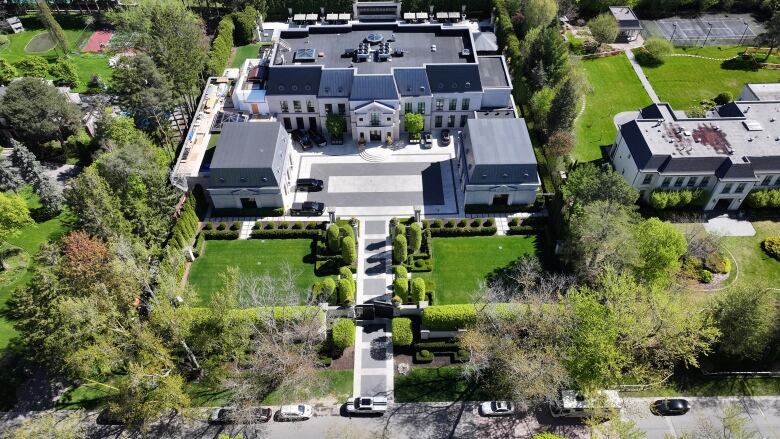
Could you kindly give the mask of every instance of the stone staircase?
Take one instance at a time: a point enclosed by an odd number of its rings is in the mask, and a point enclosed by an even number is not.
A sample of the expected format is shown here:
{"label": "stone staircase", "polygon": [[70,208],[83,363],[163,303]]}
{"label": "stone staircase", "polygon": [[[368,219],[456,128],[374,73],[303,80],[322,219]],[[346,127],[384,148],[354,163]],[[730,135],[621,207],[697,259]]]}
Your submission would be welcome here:
{"label": "stone staircase", "polygon": [[367,148],[363,147],[359,147],[359,156],[364,160],[368,162],[374,163],[378,163],[387,161],[390,157],[393,152],[389,149],[384,147],[374,146]]}

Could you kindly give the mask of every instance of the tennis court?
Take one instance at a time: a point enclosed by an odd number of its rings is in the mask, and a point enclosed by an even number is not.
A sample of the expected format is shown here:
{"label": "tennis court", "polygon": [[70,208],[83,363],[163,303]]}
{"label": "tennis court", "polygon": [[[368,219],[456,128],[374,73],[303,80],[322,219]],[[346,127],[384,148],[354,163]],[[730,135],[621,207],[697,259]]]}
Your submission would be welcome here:
{"label": "tennis court", "polygon": [[744,15],[737,16],[707,15],[696,18],[671,18],[642,22],[643,27],[646,33],[645,37],[659,37],[669,40],[677,45],[738,45],[752,43],[755,38],[763,29],[752,17]]}

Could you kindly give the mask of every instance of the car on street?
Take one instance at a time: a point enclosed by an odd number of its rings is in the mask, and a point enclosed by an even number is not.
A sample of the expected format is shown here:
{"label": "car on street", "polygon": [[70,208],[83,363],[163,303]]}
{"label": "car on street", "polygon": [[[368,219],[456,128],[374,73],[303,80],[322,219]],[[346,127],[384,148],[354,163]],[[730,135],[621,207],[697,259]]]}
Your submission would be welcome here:
{"label": "car on street", "polygon": [[673,399],[663,399],[654,401],[650,407],[652,413],[659,416],[679,416],[688,413],[690,409],[690,405],[688,401],[684,399],[677,398]]}
{"label": "car on street", "polygon": [[292,140],[299,144],[304,150],[312,148],[312,143],[307,133],[301,130],[295,129],[291,133]]}
{"label": "car on street", "polygon": [[383,413],[387,410],[388,402],[387,397],[383,396],[366,397],[358,396],[349,399],[346,404],[346,410],[350,413],[364,413],[368,414]]}
{"label": "car on street", "polygon": [[515,408],[512,402],[506,401],[488,401],[480,403],[479,407],[479,411],[482,416],[504,416],[511,415],[515,413]]}
{"label": "car on street", "polygon": [[293,405],[283,405],[277,413],[277,420],[284,421],[298,421],[311,419],[312,413],[312,408],[310,405],[302,404],[295,404]]}
{"label": "car on street", "polygon": [[315,192],[322,191],[324,187],[324,183],[323,180],[316,179],[312,178],[304,178],[296,180],[296,191],[307,192]]}
{"label": "car on street", "polygon": [[315,130],[311,129],[308,131],[308,135],[310,139],[313,143],[319,147],[323,147],[327,145],[327,142],[324,136],[319,132]]}
{"label": "car on street", "polygon": [[422,143],[421,147],[426,149],[431,148],[433,143],[432,136],[430,132],[426,132],[422,134],[423,141],[422,139]]}
{"label": "car on street", "polygon": [[[210,415],[208,422],[211,424],[223,424],[240,423],[244,419],[236,419],[236,410],[232,408],[215,408]],[[259,407],[252,409],[250,417],[252,423],[264,423],[269,421],[272,416],[272,411],[270,408]]]}
{"label": "car on street", "polygon": [[440,146],[447,146],[451,143],[451,139],[450,130],[448,129],[443,129],[440,134]]}
{"label": "car on street", "polygon": [[318,216],[322,215],[325,209],[325,204],[321,202],[311,201],[307,201],[302,203],[295,203],[291,206],[290,210],[290,214],[294,216]]}

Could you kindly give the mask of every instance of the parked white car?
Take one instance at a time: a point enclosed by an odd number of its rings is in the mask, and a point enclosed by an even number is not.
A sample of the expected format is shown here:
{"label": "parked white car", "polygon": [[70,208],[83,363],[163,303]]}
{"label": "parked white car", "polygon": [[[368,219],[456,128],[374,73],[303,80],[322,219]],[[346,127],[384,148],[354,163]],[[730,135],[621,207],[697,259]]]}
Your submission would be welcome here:
{"label": "parked white car", "polygon": [[507,401],[487,401],[481,403],[479,407],[480,414],[484,416],[502,416],[511,415],[515,413],[515,407],[511,402]]}
{"label": "parked white car", "polygon": [[350,413],[383,413],[387,410],[388,402],[387,398],[384,396],[367,397],[357,396],[349,399],[346,404],[346,410]]}
{"label": "parked white car", "polygon": [[311,418],[312,414],[312,408],[310,405],[302,404],[295,405],[282,405],[277,415],[277,420],[290,421],[307,420]]}

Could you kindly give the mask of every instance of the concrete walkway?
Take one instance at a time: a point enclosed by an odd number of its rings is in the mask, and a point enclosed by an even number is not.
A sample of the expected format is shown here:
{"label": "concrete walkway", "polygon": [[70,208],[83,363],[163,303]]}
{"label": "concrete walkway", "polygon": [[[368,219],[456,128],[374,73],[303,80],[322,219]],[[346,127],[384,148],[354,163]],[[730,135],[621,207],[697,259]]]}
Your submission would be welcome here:
{"label": "concrete walkway", "polygon": [[[367,396],[386,395],[392,402],[393,378],[394,371],[392,337],[390,330],[390,321],[386,319],[358,320],[356,330],[353,388],[353,396]],[[391,271],[391,246],[389,240],[389,218],[362,220],[358,240],[360,250],[358,263],[356,305],[367,304],[375,300],[390,301]]]}
{"label": "concrete walkway", "polygon": [[643,71],[641,67],[638,63],[631,49],[625,47],[624,51],[642,85],[648,94],[653,103],[659,103],[661,102],[648,80]]}
{"label": "concrete walkway", "polygon": [[748,237],[757,235],[755,229],[749,221],[732,218],[729,215],[725,214],[709,219],[704,225],[704,229],[710,233],[720,236],[737,236]]}

